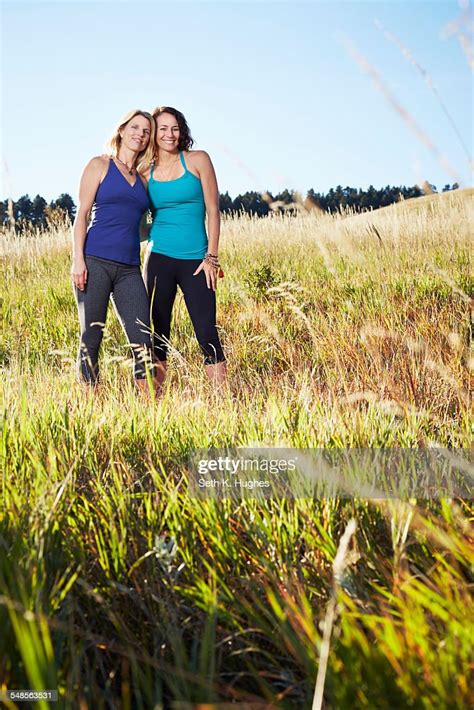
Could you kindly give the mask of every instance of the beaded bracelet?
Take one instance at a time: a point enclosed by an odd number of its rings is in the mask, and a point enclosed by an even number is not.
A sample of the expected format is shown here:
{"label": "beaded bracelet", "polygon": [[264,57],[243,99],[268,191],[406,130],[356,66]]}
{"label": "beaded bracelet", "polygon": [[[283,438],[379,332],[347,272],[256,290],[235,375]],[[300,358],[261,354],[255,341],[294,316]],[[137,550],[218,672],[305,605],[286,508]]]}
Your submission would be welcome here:
{"label": "beaded bracelet", "polygon": [[207,252],[203,260],[210,264],[213,268],[219,269],[220,267],[219,261],[217,255],[213,255]]}

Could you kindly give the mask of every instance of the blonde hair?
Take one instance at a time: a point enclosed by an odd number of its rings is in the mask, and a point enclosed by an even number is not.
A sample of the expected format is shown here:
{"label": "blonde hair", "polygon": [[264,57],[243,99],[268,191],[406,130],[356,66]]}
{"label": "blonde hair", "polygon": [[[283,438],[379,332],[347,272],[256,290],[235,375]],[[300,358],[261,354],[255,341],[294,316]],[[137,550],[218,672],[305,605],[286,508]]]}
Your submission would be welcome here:
{"label": "blonde hair", "polygon": [[117,158],[119,152],[122,140],[121,132],[130,121],[135,117],[139,115],[144,117],[150,122],[150,137],[146,148],[137,155],[136,168],[138,172],[146,169],[153,159],[155,148],[155,133],[156,125],[154,117],[150,113],[137,109],[130,111],[124,115],[114,130],[111,136],[105,145],[105,150],[107,154]]}

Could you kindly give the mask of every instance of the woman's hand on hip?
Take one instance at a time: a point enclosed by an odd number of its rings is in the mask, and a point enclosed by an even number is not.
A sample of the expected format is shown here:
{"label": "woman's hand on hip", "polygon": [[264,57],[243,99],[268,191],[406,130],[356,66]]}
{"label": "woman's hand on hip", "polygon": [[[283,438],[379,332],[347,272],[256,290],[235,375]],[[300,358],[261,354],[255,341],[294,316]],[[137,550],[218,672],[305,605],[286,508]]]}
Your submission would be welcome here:
{"label": "woman's hand on hip", "polygon": [[71,270],[71,274],[74,286],[75,286],[81,291],[83,291],[87,282],[88,271],[85,262],[83,258],[78,258],[73,260],[73,262]]}
{"label": "woman's hand on hip", "polygon": [[215,291],[217,287],[218,269],[210,264],[205,260],[203,260],[197,269],[193,274],[193,277],[197,275],[202,271],[204,271],[206,279],[207,287],[211,288]]}

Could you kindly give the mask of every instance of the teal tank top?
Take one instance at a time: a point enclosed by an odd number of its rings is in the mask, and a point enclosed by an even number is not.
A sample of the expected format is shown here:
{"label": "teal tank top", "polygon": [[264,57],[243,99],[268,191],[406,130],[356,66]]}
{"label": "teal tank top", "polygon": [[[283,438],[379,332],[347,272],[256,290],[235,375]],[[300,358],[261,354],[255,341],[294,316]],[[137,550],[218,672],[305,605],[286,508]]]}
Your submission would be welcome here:
{"label": "teal tank top", "polygon": [[154,163],[151,168],[148,190],[153,216],[153,222],[150,230],[149,241],[151,245],[151,251],[179,259],[202,259],[207,251],[208,241],[205,226],[205,216],[206,212],[202,187],[200,179],[188,170],[182,152],[180,152],[180,159],[185,172],[181,177],[165,182],[155,180],[153,176]]}

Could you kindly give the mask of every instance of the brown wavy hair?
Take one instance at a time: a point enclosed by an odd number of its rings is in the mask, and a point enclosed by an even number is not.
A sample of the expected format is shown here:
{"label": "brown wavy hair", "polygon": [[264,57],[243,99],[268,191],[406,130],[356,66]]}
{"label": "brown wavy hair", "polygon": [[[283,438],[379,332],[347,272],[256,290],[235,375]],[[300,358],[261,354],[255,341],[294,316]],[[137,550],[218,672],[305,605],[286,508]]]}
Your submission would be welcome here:
{"label": "brown wavy hair", "polygon": [[174,116],[178,124],[180,135],[178,143],[178,151],[189,150],[193,147],[194,141],[191,135],[189,126],[183,114],[175,108],[167,106],[161,106],[155,108],[152,113],[157,125],[157,120],[160,115],[164,113],[168,113]]}

